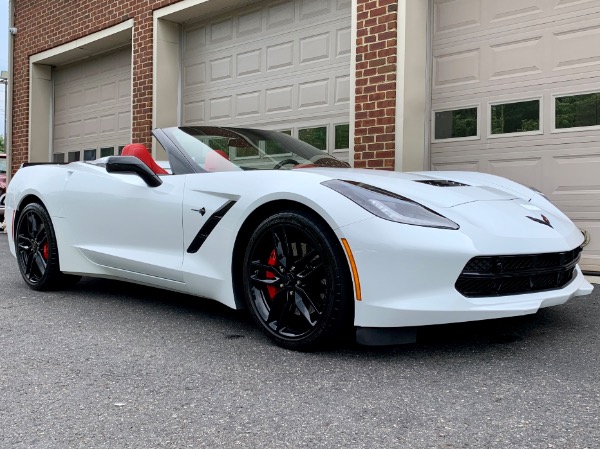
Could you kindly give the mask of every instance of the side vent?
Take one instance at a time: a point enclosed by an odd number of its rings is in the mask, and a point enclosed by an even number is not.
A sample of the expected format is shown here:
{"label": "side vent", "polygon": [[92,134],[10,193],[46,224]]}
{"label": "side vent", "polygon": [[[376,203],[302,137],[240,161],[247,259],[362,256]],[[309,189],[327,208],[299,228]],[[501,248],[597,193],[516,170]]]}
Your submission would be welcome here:
{"label": "side vent", "polygon": [[199,231],[191,243],[187,250],[187,253],[196,253],[227,212],[231,209],[236,202],[232,200],[228,202],[223,206],[211,215]]}
{"label": "side vent", "polygon": [[469,185],[465,184],[459,182],[447,180],[418,180],[414,182],[417,182],[437,187],[458,187],[467,186]]}

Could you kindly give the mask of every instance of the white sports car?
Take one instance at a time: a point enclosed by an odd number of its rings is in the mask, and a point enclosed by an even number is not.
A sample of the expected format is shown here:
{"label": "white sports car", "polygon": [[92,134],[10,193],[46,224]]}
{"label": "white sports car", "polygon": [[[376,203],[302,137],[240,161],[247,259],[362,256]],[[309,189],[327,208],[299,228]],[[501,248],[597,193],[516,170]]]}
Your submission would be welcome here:
{"label": "white sports car", "polygon": [[26,283],[35,290],[59,288],[86,276],[119,279],[213,299],[233,308],[248,308],[254,320],[268,336],[283,347],[305,350],[328,344],[355,331],[358,342],[369,344],[394,343],[414,340],[416,326],[506,317],[534,313],[540,308],[564,303],[571,298],[592,293],[578,266],[583,235],[571,221],[540,194],[515,182],[487,174],[464,172],[404,173],[351,169],[348,165],[305,143],[279,132],[223,127],[158,128],[153,134],[169,157],[169,164],[157,165],[142,145],[129,144],[120,156],[66,164],[27,164],[17,172],[8,188],[6,209],[10,247]]}

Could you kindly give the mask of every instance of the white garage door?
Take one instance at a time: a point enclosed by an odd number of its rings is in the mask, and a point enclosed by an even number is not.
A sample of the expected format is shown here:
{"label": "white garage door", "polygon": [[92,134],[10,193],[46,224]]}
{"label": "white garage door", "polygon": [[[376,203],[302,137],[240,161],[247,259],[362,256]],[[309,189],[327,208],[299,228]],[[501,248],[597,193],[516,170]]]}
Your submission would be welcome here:
{"label": "white garage door", "polygon": [[53,148],[55,161],[90,160],[118,153],[119,148],[131,141],[131,49],[127,48],[58,68],[54,71],[54,119]]}
{"label": "white garage door", "polygon": [[434,11],[431,163],[434,170],[475,170],[497,174],[540,189],[581,228],[589,232],[591,240],[584,253],[583,269],[600,272],[600,3],[596,0],[434,0]]}
{"label": "white garage door", "polygon": [[351,0],[291,0],[262,2],[226,16],[220,16],[185,28],[182,83],[182,125],[208,124],[215,125],[250,126],[285,131],[337,156],[347,159],[349,122],[351,23]]}

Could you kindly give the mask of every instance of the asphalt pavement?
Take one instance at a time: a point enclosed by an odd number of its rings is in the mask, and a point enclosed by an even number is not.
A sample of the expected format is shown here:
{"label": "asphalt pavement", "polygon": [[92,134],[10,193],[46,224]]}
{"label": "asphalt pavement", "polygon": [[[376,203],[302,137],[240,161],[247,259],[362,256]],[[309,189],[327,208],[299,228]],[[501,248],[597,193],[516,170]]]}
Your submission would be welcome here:
{"label": "asphalt pavement", "polygon": [[275,346],[263,336],[244,312],[235,312],[211,301],[125,283],[87,278],[69,290],[47,293],[27,289],[8,250],[6,235],[0,235],[0,448],[426,448],[447,449],[470,448],[600,448],[600,286],[589,296],[525,317],[423,328],[414,345],[380,348],[349,346],[318,353],[295,353]]}

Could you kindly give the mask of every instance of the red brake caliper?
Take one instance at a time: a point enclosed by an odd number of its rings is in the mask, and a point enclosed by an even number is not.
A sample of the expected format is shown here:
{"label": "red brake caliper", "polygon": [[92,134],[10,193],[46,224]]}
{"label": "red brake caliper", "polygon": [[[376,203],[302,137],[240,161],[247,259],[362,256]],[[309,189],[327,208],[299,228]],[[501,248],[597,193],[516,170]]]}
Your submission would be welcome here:
{"label": "red brake caliper", "polygon": [[[273,267],[276,266],[277,262],[276,252],[275,249],[273,249],[267,263],[268,265]],[[269,285],[268,287],[267,285],[268,294],[271,300],[273,300],[275,296],[279,289],[273,285]],[[273,279],[276,277],[274,273],[267,271],[266,274],[266,278],[269,279]]]}
{"label": "red brake caliper", "polygon": [[45,242],[42,247],[42,254],[44,259],[47,260],[48,260],[49,254],[49,247],[48,242]]}

